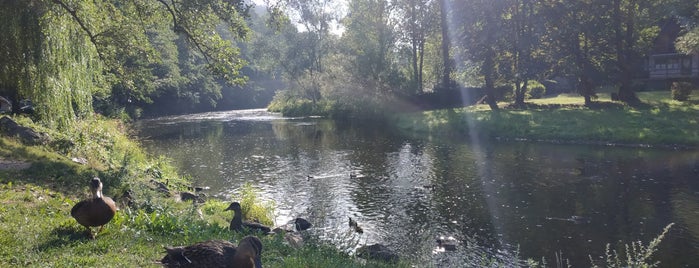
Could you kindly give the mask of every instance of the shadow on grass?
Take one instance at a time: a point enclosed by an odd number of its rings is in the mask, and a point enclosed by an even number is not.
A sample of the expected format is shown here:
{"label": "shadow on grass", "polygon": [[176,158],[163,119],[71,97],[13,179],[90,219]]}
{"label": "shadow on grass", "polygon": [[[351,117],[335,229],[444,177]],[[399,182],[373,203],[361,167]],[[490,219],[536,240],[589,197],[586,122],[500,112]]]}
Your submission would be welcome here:
{"label": "shadow on grass", "polygon": [[59,249],[77,242],[84,242],[92,240],[88,236],[86,229],[69,226],[62,225],[54,229],[49,233],[52,238],[38,245],[36,249],[41,252],[49,251],[55,249]]}

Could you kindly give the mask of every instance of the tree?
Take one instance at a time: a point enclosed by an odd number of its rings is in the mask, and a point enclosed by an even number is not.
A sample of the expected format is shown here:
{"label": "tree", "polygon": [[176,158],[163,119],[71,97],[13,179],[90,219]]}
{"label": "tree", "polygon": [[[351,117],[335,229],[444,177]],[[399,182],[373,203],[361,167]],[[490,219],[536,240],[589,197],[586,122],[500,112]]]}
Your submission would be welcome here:
{"label": "tree", "polygon": [[485,91],[486,95],[485,100],[491,109],[495,111],[499,109],[497,103],[496,80],[500,79],[498,56],[498,51],[502,51],[504,40],[502,31],[503,27],[503,20],[501,20],[505,12],[505,1],[468,0],[470,1],[456,1],[452,4],[454,12],[462,15],[454,19],[456,25],[458,25],[459,37],[458,44],[460,45],[459,50],[464,59],[469,59],[480,64],[480,72],[483,77]]}
{"label": "tree", "polygon": [[425,45],[427,41],[427,36],[436,28],[437,24],[435,18],[437,17],[436,13],[437,9],[435,5],[437,1],[431,0],[402,0],[397,2],[397,7],[399,14],[399,26],[403,35],[401,39],[409,45],[411,65],[411,74],[412,86],[415,93],[422,93],[424,85],[423,73],[425,52]]}
{"label": "tree", "polygon": [[[3,5],[11,8],[9,12],[22,13],[21,25],[11,24],[6,27],[20,27],[25,34],[36,37],[32,46],[23,46],[12,52],[20,55],[35,54],[37,61],[33,63],[21,60],[2,63],[22,66],[18,72],[32,73],[33,81],[46,81],[38,83],[19,83],[12,86],[25,97],[30,97],[40,106],[39,117],[53,121],[57,118],[69,122],[73,116],[64,112],[58,113],[52,110],[61,107],[74,107],[75,93],[83,92],[80,98],[91,104],[93,94],[107,103],[121,102],[122,104],[138,102],[147,103],[160,85],[158,76],[163,74],[162,70],[156,70],[165,54],[155,48],[154,37],[169,31],[181,36],[198,57],[200,56],[206,64],[208,73],[218,75],[231,83],[238,84],[244,81],[238,72],[245,62],[240,59],[236,46],[229,40],[225,40],[217,29],[218,25],[227,25],[232,37],[242,39],[247,35],[247,29],[244,20],[249,7],[243,1],[233,0],[176,1],[172,0],[147,0],[125,1],[114,0],[96,1],[70,1],[66,0],[26,1],[5,0]],[[72,98],[61,97],[53,101],[47,96],[61,96],[56,92],[66,90]],[[81,73],[74,71],[76,65],[89,68]],[[2,36],[11,43],[19,36]],[[79,114],[89,114],[90,109],[80,109]],[[96,89],[113,87],[113,95],[108,91]],[[45,68],[52,72],[33,72]],[[157,26],[172,25],[169,29]],[[17,32],[17,29],[7,29],[8,32]],[[94,81],[89,86],[85,81]]]}
{"label": "tree", "polygon": [[667,9],[662,8],[664,1],[654,0],[613,0],[611,3],[612,16],[611,27],[614,31],[613,35],[608,39],[612,42],[616,56],[615,60],[616,68],[616,80],[619,86],[618,95],[619,100],[630,103],[635,103],[639,101],[632,84],[633,75],[639,71],[637,68],[642,65],[642,56],[646,54],[650,48],[651,40],[656,36],[659,30],[658,23],[661,19],[666,18],[668,14],[663,14]]}
{"label": "tree", "polygon": [[439,2],[440,14],[440,25],[442,41],[441,44],[442,54],[442,58],[444,66],[442,78],[441,86],[445,88],[450,88],[452,85],[452,81],[450,76],[452,71],[452,60],[450,56],[450,42],[451,42],[449,34],[449,13],[447,5],[447,0],[435,0]]}
{"label": "tree", "polygon": [[539,29],[542,29],[543,22],[541,16],[541,7],[535,5],[534,1],[528,0],[512,0],[507,7],[506,13],[510,15],[504,19],[505,31],[510,31],[511,41],[506,47],[509,52],[503,59],[507,62],[510,68],[509,76],[515,87],[515,106],[523,106],[529,80],[543,73],[545,68],[539,63],[537,58],[543,53],[539,47],[542,42],[540,41],[543,34]]}
{"label": "tree", "polygon": [[549,62],[550,68],[560,70],[555,74],[563,76],[569,75],[575,78],[577,91],[584,97],[586,106],[592,105],[592,99],[596,96],[595,88],[609,81],[609,75],[604,74],[611,71],[610,67],[613,62],[614,55],[611,43],[607,41],[612,32],[608,19],[611,15],[611,11],[607,6],[609,1],[595,0],[587,0],[585,1],[550,1],[544,8],[543,15],[546,19],[545,25],[546,33],[544,40],[551,40],[544,43],[549,55]]}

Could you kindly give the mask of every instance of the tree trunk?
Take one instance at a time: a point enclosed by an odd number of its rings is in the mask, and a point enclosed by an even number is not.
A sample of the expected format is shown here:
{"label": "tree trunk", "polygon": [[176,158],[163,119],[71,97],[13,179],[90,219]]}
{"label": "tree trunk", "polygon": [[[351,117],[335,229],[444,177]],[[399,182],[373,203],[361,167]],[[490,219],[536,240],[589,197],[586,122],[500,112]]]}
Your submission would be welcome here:
{"label": "tree trunk", "polygon": [[524,99],[525,101],[525,96],[528,84],[528,80],[524,80],[524,82],[520,81],[516,81],[515,107],[524,107],[525,104]]}
{"label": "tree trunk", "polygon": [[615,40],[617,59],[617,65],[619,74],[618,81],[620,85],[618,92],[619,100],[628,103],[633,103],[639,101],[631,85],[632,76],[630,62],[630,52],[633,42],[634,20],[633,15],[633,11],[628,11],[628,14],[622,14],[621,5],[621,0],[614,0],[614,12]]}
{"label": "tree trunk", "polygon": [[448,27],[448,13],[446,5],[446,0],[439,0],[440,6],[440,17],[441,21],[440,23],[441,27],[442,41],[442,56],[444,67],[442,79],[442,88],[451,88],[451,81],[450,77],[451,69],[451,60],[449,55],[450,43]]}
{"label": "tree trunk", "polygon": [[486,102],[493,111],[498,111],[499,109],[497,103],[496,94],[494,86],[494,51],[492,51],[492,48],[488,48],[484,61],[482,65],[482,73],[484,76],[485,84],[485,88],[487,96],[486,98]]}

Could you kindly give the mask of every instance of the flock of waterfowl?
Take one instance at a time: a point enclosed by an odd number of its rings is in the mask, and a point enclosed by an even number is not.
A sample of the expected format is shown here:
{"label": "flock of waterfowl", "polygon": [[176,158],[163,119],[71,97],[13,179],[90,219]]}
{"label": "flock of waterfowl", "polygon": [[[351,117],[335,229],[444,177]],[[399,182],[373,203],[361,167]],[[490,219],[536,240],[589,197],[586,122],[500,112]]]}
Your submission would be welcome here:
{"label": "flock of waterfowl", "polygon": [[[248,235],[239,241],[238,246],[226,240],[212,240],[201,242],[186,246],[166,247],[166,254],[158,263],[166,267],[221,267],[244,268],[261,268],[262,241],[256,236]],[[89,185],[92,193],[92,198],[80,201],[71,208],[71,215],[78,223],[86,228],[86,233],[91,239],[96,237],[92,232],[92,227],[99,227],[98,234],[104,225],[111,221],[118,209],[114,201],[101,193],[103,185],[100,179],[96,177],[91,180]],[[233,202],[225,211],[231,210],[235,213],[230,225],[230,230],[240,232],[255,232],[265,234],[271,233],[271,228],[260,223],[243,221],[240,202]],[[311,224],[303,218],[296,218],[295,223],[296,230],[304,230],[310,228]]]}
{"label": "flock of waterfowl", "polygon": [[[224,267],[261,268],[262,243],[258,237],[250,235],[240,240],[237,246],[227,240],[212,240],[201,242],[186,246],[166,247],[166,255],[158,263],[166,267]],[[95,238],[91,228],[99,227],[97,233],[114,217],[118,209],[114,201],[101,193],[103,185],[100,179],[96,177],[89,182],[92,198],[80,201],[71,210],[71,215],[78,223],[86,228],[86,233],[91,238]],[[303,242],[299,235],[292,230],[277,228],[273,230],[269,227],[257,222],[243,221],[241,204],[233,201],[224,211],[233,211],[234,215],[230,223],[229,230],[237,232],[252,232],[264,234],[277,233],[285,233],[284,237],[292,246],[300,247]],[[397,261],[397,255],[380,244],[362,247],[358,251],[359,255],[364,254],[370,257],[375,257],[389,261]],[[302,218],[295,218],[293,222],[295,231],[301,231],[311,228],[313,224]],[[448,250],[455,250],[456,240],[441,238],[437,240],[439,247]],[[359,234],[364,233],[363,229],[353,218],[349,217],[349,228]]]}

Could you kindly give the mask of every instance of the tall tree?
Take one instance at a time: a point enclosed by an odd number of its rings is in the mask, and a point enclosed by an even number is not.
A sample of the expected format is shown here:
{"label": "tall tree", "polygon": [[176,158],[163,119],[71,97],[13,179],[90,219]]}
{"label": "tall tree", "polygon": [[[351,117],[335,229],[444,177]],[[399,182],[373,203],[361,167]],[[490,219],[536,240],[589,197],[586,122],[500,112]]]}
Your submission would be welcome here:
{"label": "tall tree", "polygon": [[410,45],[411,73],[412,86],[417,94],[423,92],[424,82],[423,75],[425,51],[425,47],[428,35],[436,28],[437,24],[435,18],[439,16],[435,14],[437,10],[436,5],[437,2],[432,0],[402,0],[397,2],[397,6],[399,14],[399,24],[402,34],[402,40]]}
{"label": "tall tree", "polygon": [[609,75],[603,75],[611,71],[607,68],[612,64],[614,53],[608,38],[613,33],[608,21],[611,11],[608,7],[608,1],[598,0],[587,0],[583,1],[548,1],[543,8],[543,15],[546,19],[545,25],[546,33],[544,40],[551,40],[544,43],[546,49],[549,53],[548,60],[550,67],[558,71],[553,74],[561,76],[571,76],[575,78],[577,92],[584,97],[586,105],[591,105],[593,99],[596,95],[595,88],[609,81]]}
{"label": "tall tree", "polygon": [[452,60],[450,56],[450,44],[451,46],[449,23],[449,9],[448,5],[450,0],[436,0],[439,2],[440,14],[440,25],[442,41],[441,44],[442,58],[444,66],[443,72],[442,76],[441,87],[446,88],[450,88],[452,85],[451,74],[453,65]]}
{"label": "tall tree", "polygon": [[610,39],[615,49],[616,79],[619,86],[618,93],[619,100],[630,103],[634,103],[639,101],[632,84],[634,74],[640,72],[639,68],[644,65],[642,63],[643,56],[650,50],[651,41],[657,34],[659,30],[658,26],[658,22],[670,14],[663,13],[668,9],[662,8],[666,3],[661,0],[612,0],[610,10],[612,10],[612,20],[610,25],[614,32]]}
{"label": "tall tree", "polygon": [[315,103],[320,99],[320,90],[319,77],[324,70],[323,66],[324,58],[329,52],[333,38],[330,31],[331,25],[336,24],[340,16],[338,8],[340,3],[336,0],[269,0],[267,5],[277,8],[282,8],[286,10],[291,21],[299,25],[302,32],[294,38],[303,38],[298,40],[299,46],[295,47],[300,51],[289,53],[295,53],[304,57],[310,60],[310,64],[306,66],[301,75],[291,75],[289,76],[297,90],[302,92]]}
{"label": "tall tree", "polygon": [[497,103],[498,94],[495,89],[496,83],[500,78],[498,55],[498,51],[503,51],[504,38],[502,17],[505,15],[506,2],[502,1],[471,0],[467,1],[455,1],[453,4],[453,12],[462,15],[455,19],[457,25],[459,25],[459,53],[463,54],[465,59],[469,59],[480,64],[480,72],[483,77],[484,85],[486,96],[485,100],[491,109],[495,111],[499,109]]}

